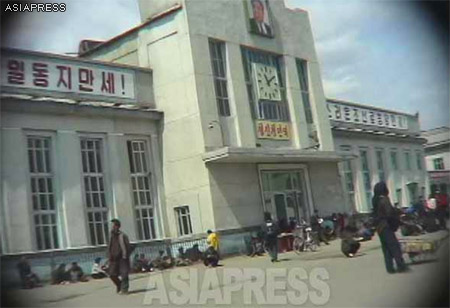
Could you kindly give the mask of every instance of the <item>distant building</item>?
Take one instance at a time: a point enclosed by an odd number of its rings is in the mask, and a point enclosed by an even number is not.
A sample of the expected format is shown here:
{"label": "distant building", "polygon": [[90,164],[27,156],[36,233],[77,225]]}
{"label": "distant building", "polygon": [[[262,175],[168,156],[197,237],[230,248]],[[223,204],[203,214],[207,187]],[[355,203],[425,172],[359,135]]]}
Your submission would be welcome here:
{"label": "distant building", "polygon": [[426,197],[428,191],[427,174],[424,162],[424,144],[426,140],[421,137],[418,114],[414,115],[340,100],[328,99],[327,106],[336,148],[342,151],[347,151],[358,158],[340,163],[340,172],[345,194],[346,201],[355,212],[362,213],[369,213],[372,208],[371,201],[374,185],[379,181],[384,181],[388,184],[391,200],[401,207],[408,206],[420,196]]}
{"label": "distant building", "polygon": [[446,193],[450,193],[450,127],[441,127],[422,132],[422,137],[427,139],[427,143],[425,144],[426,166],[429,175],[430,183],[430,192],[433,193],[439,190]]}

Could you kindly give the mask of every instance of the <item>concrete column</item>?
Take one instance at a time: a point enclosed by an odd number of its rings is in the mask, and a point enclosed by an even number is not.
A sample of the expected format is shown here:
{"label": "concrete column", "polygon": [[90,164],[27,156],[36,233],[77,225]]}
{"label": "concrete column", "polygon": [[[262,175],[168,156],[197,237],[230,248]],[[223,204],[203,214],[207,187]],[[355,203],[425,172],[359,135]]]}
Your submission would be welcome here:
{"label": "concrete column", "polygon": [[233,98],[230,99],[231,109],[235,109],[236,121],[236,126],[238,147],[249,147],[254,148],[256,144],[255,127],[255,121],[252,117],[252,113],[250,108],[254,108],[249,102],[245,80],[244,71],[240,46],[237,44],[227,43],[227,56],[229,79],[229,88]]}
{"label": "concrete column", "polygon": [[3,192],[1,200],[6,223],[3,230],[6,229],[6,233],[9,240],[6,244],[6,252],[11,253],[17,253],[35,250],[35,242],[33,229],[34,223],[32,219],[32,209],[30,193],[30,182],[28,170],[28,158],[26,148],[26,139],[20,127],[11,129],[3,129],[1,146],[2,154],[2,184]]}
{"label": "concrete column", "polygon": [[56,156],[57,170],[59,170],[59,181],[58,186],[61,193],[61,206],[60,206],[64,228],[64,237],[68,247],[76,247],[89,245],[87,219],[83,197],[84,191],[82,183],[82,170],[81,157],[80,140],[78,134],[73,131],[58,131],[56,141],[58,155]]}
{"label": "concrete column", "polygon": [[303,103],[301,93],[295,58],[289,56],[285,56],[286,80],[286,92],[291,122],[291,127],[293,139],[293,144],[295,148],[304,148],[310,146],[309,142],[308,131]]}
{"label": "concrete column", "polygon": [[312,95],[311,96],[311,107],[315,124],[317,128],[318,135],[320,142],[320,149],[326,151],[333,151],[334,147],[328,114],[326,107],[326,99],[325,97],[320,74],[320,68],[318,62],[309,62],[310,91]]}
{"label": "concrete column", "polygon": [[108,177],[112,194],[112,203],[109,204],[111,212],[111,216],[118,218],[121,222],[121,229],[129,236],[130,240],[137,240],[135,217],[133,209],[132,191],[126,139],[122,134],[108,134],[107,139],[107,151],[109,166],[109,170]]}

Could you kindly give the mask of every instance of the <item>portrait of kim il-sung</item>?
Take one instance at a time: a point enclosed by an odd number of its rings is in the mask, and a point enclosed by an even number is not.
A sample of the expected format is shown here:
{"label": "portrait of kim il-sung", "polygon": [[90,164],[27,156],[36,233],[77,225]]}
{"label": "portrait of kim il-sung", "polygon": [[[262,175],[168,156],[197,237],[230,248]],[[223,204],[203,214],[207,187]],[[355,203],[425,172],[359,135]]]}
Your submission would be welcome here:
{"label": "portrait of kim il-sung", "polygon": [[269,13],[269,9],[267,0],[246,0],[249,14],[250,32],[251,32],[265,36],[272,37],[273,35],[273,30],[270,22]]}

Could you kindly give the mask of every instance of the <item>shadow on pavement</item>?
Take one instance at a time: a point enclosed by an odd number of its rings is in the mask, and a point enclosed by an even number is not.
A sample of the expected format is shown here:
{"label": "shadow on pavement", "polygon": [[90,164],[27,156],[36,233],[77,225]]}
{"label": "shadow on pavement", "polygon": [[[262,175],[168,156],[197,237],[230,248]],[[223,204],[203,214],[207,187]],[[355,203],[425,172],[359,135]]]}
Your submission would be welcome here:
{"label": "shadow on pavement", "polygon": [[146,288],[134,290],[129,291],[128,294],[133,294],[144,293],[148,291],[153,291],[157,289],[156,287],[154,288],[146,289],[148,288]]}

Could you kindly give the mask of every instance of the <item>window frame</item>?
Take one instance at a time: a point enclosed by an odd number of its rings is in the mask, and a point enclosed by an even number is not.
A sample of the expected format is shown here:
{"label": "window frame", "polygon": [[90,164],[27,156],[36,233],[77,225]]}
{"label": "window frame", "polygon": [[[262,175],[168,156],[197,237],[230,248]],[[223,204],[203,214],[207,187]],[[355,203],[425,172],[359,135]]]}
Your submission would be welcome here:
{"label": "window frame", "polygon": [[[191,212],[189,206],[190,205],[183,205],[175,207],[174,206],[175,218],[176,218],[178,235],[180,237],[193,235],[193,228],[192,223]],[[187,218],[188,228],[191,230],[187,230],[189,232],[185,232],[186,230],[184,230],[183,218]],[[187,213],[181,213],[182,209],[187,211]]]}
{"label": "window frame", "polygon": [[[344,182],[348,197],[351,202],[353,209],[356,203],[355,198],[355,184],[354,169],[352,165],[352,161],[351,160],[347,160],[342,163],[342,169],[344,178]],[[340,150],[342,151],[351,152],[352,150],[352,146],[350,145],[340,145]],[[349,188],[351,183],[351,191]]]}
{"label": "window frame", "polygon": [[435,171],[444,170],[445,170],[444,160],[443,157],[436,157],[438,158],[433,158],[433,166]]}
{"label": "window frame", "polygon": [[[372,176],[370,168],[369,149],[364,147],[360,147],[359,150],[359,154],[361,166],[362,177],[364,190],[365,194],[365,198],[367,203],[367,210],[370,211],[370,203],[372,192],[372,186],[371,184],[372,180]],[[365,153],[365,157],[366,161],[365,164],[364,163],[363,157],[362,153],[364,152]],[[367,169],[363,168],[366,163],[367,166]]]}
{"label": "window frame", "polygon": [[[111,218],[111,207],[113,203],[111,197],[109,173],[109,163],[107,153],[107,140],[104,135],[94,134],[79,134],[78,136],[80,159],[81,173],[80,171],[81,179],[81,189],[85,215],[85,221],[89,245],[94,246],[104,246],[108,244],[109,238],[109,225]],[[90,172],[84,173],[82,140],[96,140],[101,142],[100,157],[102,168],[103,190],[105,206],[102,210],[91,210],[88,206],[88,204],[85,183],[85,178],[89,174],[95,174]],[[97,232],[95,231],[96,244],[92,240],[90,216],[92,212],[93,222],[96,225],[95,213],[100,213],[103,226],[104,243],[99,244],[98,241]]]}
{"label": "window frame", "polygon": [[304,110],[306,122],[308,124],[314,124],[314,119],[311,104],[310,83],[309,79],[310,75],[309,70],[309,64],[306,60],[299,58],[295,58],[296,62],[297,76],[299,81],[300,89]]}
{"label": "window frame", "polygon": [[[53,133],[41,131],[25,131],[24,137],[27,159],[27,173],[28,183],[26,187],[27,196],[29,207],[30,223],[32,234],[32,247],[38,251],[57,250],[63,248],[61,217],[59,190],[58,184],[56,180],[57,174],[57,163],[55,137]],[[30,153],[29,140],[34,139],[48,140],[48,162],[51,167],[49,171],[45,172],[33,172],[30,161]],[[39,179],[46,179],[45,183],[46,193],[37,193],[38,207],[41,203],[41,195],[46,195],[47,204],[50,200],[50,194],[52,197],[53,209],[48,208],[44,210],[42,209],[35,209],[33,186],[33,179],[38,179],[35,187],[39,192]],[[46,226],[50,228],[50,247],[47,247],[43,229],[40,229],[39,233],[42,238],[42,246],[39,245],[39,241],[37,235],[38,226],[42,228]],[[41,223],[45,214],[48,223]],[[50,180],[51,186],[51,195],[49,192],[48,180]],[[39,224],[36,224],[36,217],[39,216]],[[46,159],[42,155],[43,162],[47,163]],[[36,147],[31,148],[36,150]],[[41,147],[45,151],[46,149]]]}
{"label": "window frame", "polygon": [[399,170],[398,159],[398,150],[396,149],[391,149],[390,152],[390,160],[392,168],[394,171],[398,171]]}
{"label": "window frame", "polygon": [[405,164],[405,169],[408,170],[412,170],[411,161],[411,154],[409,150],[404,150]]}
{"label": "window frame", "polygon": [[[228,85],[227,54],[226,42],[210,38],[209,37],[208,44],[209,48],[210,62],[214,85],[214,89],[217,106],[219,115],[223,117],[227,117],[231,116],[229,89]],[[220,55],[218,52],[220,49]],[[219,92],[218,89],[222,89]],[[223,73],[221,77],[221,72]]]}
{"label": "window frame", "polygon": [[[384,149],[380,148],[376,148],[375,150],[376,160],[377,169],[379,180],[380,181],[386,181],[385,163],[384,154],[385,153]],[[381,161],[381,165],[380,167],[380,163]]]}
{"label": "window frame", "polygon": [[[155,180],[151,151],[150,141],[148,137],[134,136],[126,139],[126,144],[128,159],[128,169],[130,185],[130,197],[132,201],[134,223],[138,240],[143,241],[154,240],[159,238],[159,209],[157,203],[158,199],[157,192],[155,185],[156,178]],[[130,154],[129,144],[136,143],[138,142],[143,143],[143,148],[144,152],[140,152],[146,161],[147,172],[133,172]],[[133,177],[143,177],[148,179],[148,188],[150,204],[136,204],[135,193],[133,186]],[[150,215],[150,210],[153,216],[145,216],[152,218],[147,219],[150,224],[149,229],[150,238],[146,238],[145,231],[141,216],[144,210],[147,210],[147,215]],[[141,200],[141,195],[140,197],[141,190],[138,189],[138,199]],[[145,194],[146,190],[141,191]]]}

